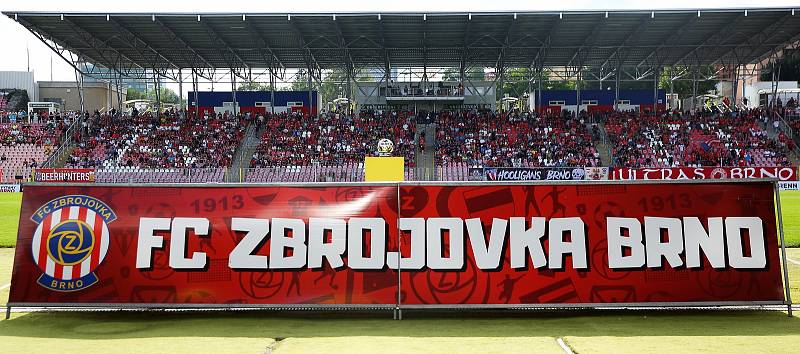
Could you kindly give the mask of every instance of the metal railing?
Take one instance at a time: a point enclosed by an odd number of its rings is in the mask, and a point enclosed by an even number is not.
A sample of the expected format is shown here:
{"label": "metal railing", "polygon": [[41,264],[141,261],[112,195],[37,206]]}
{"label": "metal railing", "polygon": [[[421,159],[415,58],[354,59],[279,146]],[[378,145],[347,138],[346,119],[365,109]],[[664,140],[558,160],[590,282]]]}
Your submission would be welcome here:
{"label": "metal railing", "polygon": [[95,170],[96,182],[101,183],[199,183],[224,182],[225,173],[228,169],[223,167],[217,168],[158,168],[152,169],[146,168],[124,167],[108,168]]}
{"label": "metal railing", "polygon": [[250,168],[242,168],[240,174],[241,178],[239,182],[265,183],[278,182],[357,182],[364,181],[364,173],[363,164],[354,164],[336,165],[313,165],[297,166],[293,165]]}
{"label": "metal railing", "polygon": [[418,87],[411,88],[406,85],[407,90],[404,90],[404,87],[390,86],[386,93],[386,97],[392,98],[393,97],[465,97],[464,91],[454,87],[435,87],[430,89],[424,90]]}
{"label": "metal railing", "polygon": [[252,153],[252,149],[260,142],[257,137],[257,124],[250,122],[247,126],[242,140],[234,153],[235,157],[231,165],[233,168],[229,170],[225,178],[226,182],[236,182],[242,180],[241,170],[243,166],[249,165],[251,156],[245,156]]}
{"label": "metal railing", "polygon": [[42,167],[49,168],[54,168],[57,163],[63,159],[65,155],[70,153],[72,148],[75,144],[72,138],[76,130],[79,129],[82,123],[82,117],[78,116],[68,127],[61,138],[61,143],[55,151],[51,153],[42,165]]}

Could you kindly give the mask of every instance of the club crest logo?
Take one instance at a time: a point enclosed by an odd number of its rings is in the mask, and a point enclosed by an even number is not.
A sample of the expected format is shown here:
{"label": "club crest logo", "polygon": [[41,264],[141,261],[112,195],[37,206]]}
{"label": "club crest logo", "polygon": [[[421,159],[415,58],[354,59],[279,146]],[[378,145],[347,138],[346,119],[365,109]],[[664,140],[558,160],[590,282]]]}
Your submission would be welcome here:
{"label": "club crest logo", "polygon": [[117,219],[114,211],[103,202],[93,197],[81,195],[68,195],[51,200],[35,211],[31,219],[38,224],[32,240],[32,252],[34,261],[43,273],[36,282],[42,286],[51,290],[68,292],[84,289],[96,283],[98,279],[94,272],[104,259],[109,247],[109,233],[108,224]]}

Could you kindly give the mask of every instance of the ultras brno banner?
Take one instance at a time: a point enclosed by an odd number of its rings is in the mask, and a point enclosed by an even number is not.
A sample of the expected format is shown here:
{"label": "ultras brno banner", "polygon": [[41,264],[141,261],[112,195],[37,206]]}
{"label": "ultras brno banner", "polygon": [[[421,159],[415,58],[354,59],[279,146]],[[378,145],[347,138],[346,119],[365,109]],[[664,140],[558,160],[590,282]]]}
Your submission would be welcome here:
{"label": "ultras brno banner", "polygon": [[751,182],[674,183],[592,182],[524,185],[518,184],[440,185],[396,184],[352,185],[172,187],[89,185],[30,185],[25,188],[9,304],[100,304],[256,306],[307,304],[340,305],[490,305],[724,303],[783,303],[772,182]]}
{"label": "ultras brno banner", "polygon": [[613,180],[674,180],[697,179],[743,179],[766,178],[774,178],[779,180],[778,186],[780,190],[798,190],[798,168],[795,166],[775,166],[773,167],[676,167],[654,168],[613,168],[611,176]]}
{"label": "ultras brno banner", "polygon": [[613,168],[612,175],[612,179],[619,180],[670,180],[693,179],[742,179],[765,178],[775,178],[781,181],[798,181],[797,166],[777,166],[775,167],[685,167],[643,168],[631,168],[619,167]]}

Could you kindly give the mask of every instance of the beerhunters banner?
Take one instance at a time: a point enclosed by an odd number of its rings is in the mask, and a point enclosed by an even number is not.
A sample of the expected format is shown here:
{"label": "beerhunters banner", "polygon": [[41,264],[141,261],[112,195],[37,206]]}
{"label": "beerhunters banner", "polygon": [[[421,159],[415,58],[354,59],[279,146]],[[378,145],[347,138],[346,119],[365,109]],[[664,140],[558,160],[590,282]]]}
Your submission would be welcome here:
{"label": "beerhunters banner", "polygon": [[95,170],[92,168],[39,168],[35,170],[34,179],[37,182],[81,182],[83,183],[95,181]]}
{"label": "beerhunters banner", "polygon": [[34,184],[25,188],[9,302],[11,306],[33,305],[186,306],[253,306],[328,305],[412,307],[430,305],[467,306],[589,305],[604,304],[780,304],[784,302],[772,181],[685,182],[570,182],[555,184],[383,184],[267,186],[149,186]]}

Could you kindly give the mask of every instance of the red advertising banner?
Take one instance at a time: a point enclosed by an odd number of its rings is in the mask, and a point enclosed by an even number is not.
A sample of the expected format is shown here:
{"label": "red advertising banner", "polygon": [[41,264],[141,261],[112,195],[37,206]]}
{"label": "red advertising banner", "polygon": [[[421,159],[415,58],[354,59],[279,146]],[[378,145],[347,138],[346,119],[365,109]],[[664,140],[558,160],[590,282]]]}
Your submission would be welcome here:
{"label": "red advertising banner", "polygon": [[76,182],[80,183],[95,182],[95,170],[92,168],[39,168],[35,170],[34,181],[39,182]]}
{"label": "red advertising banner", "polygon": [[421,185],[389,184],[370,185],[242,186],[194,186],[30,185],[25,188],[9,303],[15,305],[89,304],[159,306],[189,305],[244,306],[295,305],[423,306],[428,305],[484,306],[569,304],[750,303],[784,303],[773,200],[773,183],[760,182],[666,183],[575,182],[564,184]]}
{"label": "red advertising banner", "polygon": [[613,168],[611,179],[618,180],[670,180],[693,179],[742,179],[765,178],[776,178],[782,181],[798,181],[798,169],[795,165],[790,167],[682,167],[660,168]]}

